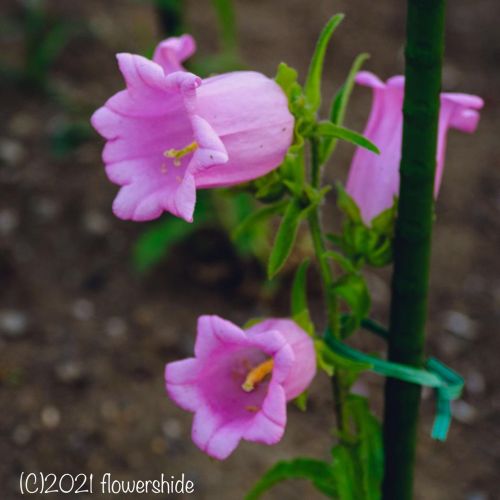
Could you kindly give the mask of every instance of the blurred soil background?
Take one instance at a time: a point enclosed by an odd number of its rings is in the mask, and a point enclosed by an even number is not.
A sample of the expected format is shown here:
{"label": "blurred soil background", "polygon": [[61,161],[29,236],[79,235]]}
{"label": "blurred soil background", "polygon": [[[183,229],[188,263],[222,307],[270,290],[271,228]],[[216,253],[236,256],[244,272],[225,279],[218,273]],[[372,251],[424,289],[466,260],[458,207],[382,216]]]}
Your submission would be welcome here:
{"label": "blurred soil background", "polygon": [[[62,19],[67,40],[48,72],[49,90],[21,85],[8,75],[7,67],[21,66],[27,43],[16,23],[22,22],[22,2],[2,0],[0,8],[0,62],[3,68],[0,93],[0,498],[17,499],[20,471],[92,473],[98,478],[106,471],[121,479],[155,479],[162,473],[185,474],[196,483],[195,499],[238,499],[274,461],[302,455],[320,458],[329,456],[328,428],[332,426],[332,407],[327,377],[320,374],[312,387],[307,414],[290,405],[286,436],[278,446],[270,447],[244,443],[227,461],[218,464],[205,456],[189,441],[191,416],[175,407],[164,395],[163,372],[165,362],[191,355],[197,316],[213,312],[242,325],[250,317],[287,314],[289,277],[272,289],[261,290],[262,271],[257,261],[240,258],[223,231],[207,228],[184,241],[152,273],[136,273],[130,261],[134,243],[147,225],[116,220],[110,210],[116,188],[106,179],[100,157],[103,141],[85,126],[92,111],[123,86],[113,55],[117,52],[148,53],[162,35],[150,2],[119,0],[72,2],[56,0],[45,1],[50,20]],[[468,383],[463,398],[454,405],[455,420],[446,444],[429,440],[434,404],[430,393],[424,392],[416,484],[416,500],[492,500],[500,498],[500,392],[499,377],[500,331],[500,162],[497,150],[500,119],[500,43],[495,0],[457,0],[449,3],[444,90],[481,94],[486,104],[475,136],[450,132],[445,175],[438,205],[434,237],[428,351],[461,372]],[[355,55],[366,50],[372,55],[365,67],[385,79],[402,71],[405,10],[400,0],[369,1],[365,0],[238,0],[236,6],[240,53],[245,65],[272,76],[281,59],[298,69],[303,77],[319,31],[331,14],[341,11],[347,14],[328,52],[324,93],[329,98],[344,78]],[[210,1],[186,0],[186,24],[198,41],[200,59],[217,51],[216,19]],[[367,275],[374,297],[374,316],[385,321],[389,296],[388,272]],[[369,109],[370,96],[366,89],[355,90],[346,125],[362,131]],[[265,498],[283,499],[320,498],[305,482],[293,480],[271,490]],[[327,176],[344,178],[353,148],[341,145]],[[375,410],[379,412],[381,381],[369,376],[357,388],[373,396]],[[358,334],[358,345],[365,349],[382,349],[365,334]],[[316,311],[320,311],[319,292],[311,287]]]}

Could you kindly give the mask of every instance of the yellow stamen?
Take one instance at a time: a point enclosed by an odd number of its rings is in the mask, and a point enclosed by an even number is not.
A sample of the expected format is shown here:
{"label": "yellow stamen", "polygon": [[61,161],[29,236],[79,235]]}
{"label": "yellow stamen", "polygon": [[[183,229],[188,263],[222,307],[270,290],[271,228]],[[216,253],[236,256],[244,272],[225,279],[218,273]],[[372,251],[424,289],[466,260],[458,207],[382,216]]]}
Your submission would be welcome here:
{"label": "yellow stamen", "polygon": [[274,362],[272,358],[261,363],[250,371],[241,387],[246,392],[250,392],[254,390],[257,384],[263,381],[265,377],[271,373],[273,368]]}
{"label": "yellow stamen", "polygon": [[195,151],[199,147],[197,142],[193,140],[193,142],[189,144],[185,147],[179,150],[174,148],[164,151],[163,155],[168,158],[172,158],[174,166],[181,166],[181,158],[190,153]]}

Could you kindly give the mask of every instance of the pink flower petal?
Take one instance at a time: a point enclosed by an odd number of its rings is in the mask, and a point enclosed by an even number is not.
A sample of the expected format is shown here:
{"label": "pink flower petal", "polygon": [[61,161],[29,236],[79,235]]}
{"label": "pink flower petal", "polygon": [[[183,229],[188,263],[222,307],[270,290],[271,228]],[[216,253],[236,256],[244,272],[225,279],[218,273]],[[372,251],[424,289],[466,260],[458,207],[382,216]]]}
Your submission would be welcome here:
{"label": "pink flower petal", "polygon": [[210,456],[219,460],[224,460],[235,450],[241,440],[247,424],[243,421],[236,421],[224,425],[217,429],[208,441],[204,449],[205,452]]}
{"label": "pink flower petal", "polygon": [[235,344],[242,343],[247,346],[247,340],[242,330],[232,323],[219,317],[214,315],[210,316],[201,316],[198,320],[198,333],[195,345],[195,354],[197,358],[202,358],[209,357],[212,352],[225,344]]}
{"label": "pink flower petal", "polygon": [[189,358],[185,360],[168,363],[165,368],[165,375],[166,389],[169,396],[179,406],[187,411],[195,412],[203,403],[199,390],[196,384],[199,370],[199,366],[198,361],[194,358]]}
{"label": "pink flower petal", "polygon": [[192,222],[196,199],[195,190],[201,188],[229,186],[261,177],[280,165],[293,138],[294,120],[288,109],[286,96],[276,82],[256,72],[235,72],[202,80],[197,76],[184,70],[180,63],[195,51],[194,40],[188,35],[167,39],[157,47],[153,62],[141,56],[123,53],[117,56],[120,69],[125,79],[127,88],[111,97],[92,117],[91,121],[96,130],[108,141],[102,154],[109,178],[123,187],[114,202],[114,212],[119,218],[141,221],[154,219],[166,211]]}
{"label": "pink flower petal", "polygon": [[185,34],[179,37],[171,37],[161,42],[156,48],[153,57],[153,61],[160,65],[163,69],[165,74],[167,75],[172,72],[184,70],[181,63],[193,55],[196,50],[196,45],[193,37],[187,34]]}
{"label": "pink flower petal", "polygon": [[269,384],[269,391],[264,404],[262,411],[257,413],[250,425],[244,432],[243,437],[246,440],[258,442],[270,445],[275,444],[280,441],[283,436],[286,423],[286,398],[283,388],[278,384]]}
{"label": "pink flower petal", "polygon": [[[347,191],[354,199],[360,208],[363,219],[367,225],[380,213],[393,205],[395,196],[399,194],[399,166],[401,155],[402,131],[403,121],[404,77],[398,76],[390,78],[385,84],[370,72],[360,72],[356,77],[356,82],[373,89],[373,104],[364,134],[369,139],[376,144],[381,152],[378,156],[361,148],[357,148],[353,158],[347,184]],[[443,173],[446,139],[449,128],[456,128],[465,132],[474,132],[479,119],[478,109],[482,108],[483,102],[479,97],[464,94],[442,93],[441,98],[436,161],[437,161],[434,193],[437,198]]]}
{"label": "pink flower petal", "polygon": [[278,425],[285,427],[287,418],[286,411],[286,402],[287,400],[285,392],[282,386],[275,382],[271,382],[268,389],[268,393],[264,401],[262,409],[263,413],[271,420]]}

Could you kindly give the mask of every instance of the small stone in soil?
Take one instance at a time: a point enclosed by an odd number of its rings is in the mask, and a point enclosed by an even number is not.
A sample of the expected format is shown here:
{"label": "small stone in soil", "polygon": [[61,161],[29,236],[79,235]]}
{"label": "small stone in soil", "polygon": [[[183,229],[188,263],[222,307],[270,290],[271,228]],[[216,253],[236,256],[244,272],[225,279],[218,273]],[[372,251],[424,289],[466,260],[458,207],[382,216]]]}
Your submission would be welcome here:
{"label": "small stone in soil", "polygon": [[182,435],[182,426],[179,420],[172,418],[166,420],[162,425],[162,429],[164,436],[170,439],[175,440],[180,439]]}
{"label": "small stone in soil", "polygon": [[6,138],[2,138],[0,141],[0,164],[3,163],[10,166],[14,166],[20,162],[24,156],[25,152],[20,142],[10,139]]}
{"label": "small stone in soil", "polygon": [[489,496],[487,493],[479,491],[475,491],[467,494],[466,495],[465,500],[489,500]]}
{"label": "small stone in soil", "polygon": [[55,367],[55,373],[58,380],[63,383],[68,384],[72,384],[83,380],[84,374],[83,367],[81,363],[74,361],[65,361]]}
{"label": "small stone in soil", "polygon": [[12,438],[15,444],[19,446],[23,446],[27,444],[31,440],[32,434],[32,429],[26,425],[20,424],[15,427],[13,431]]}
{"label": "small stone in soil", "polygon": [[476,395],[480,395],[484,393],[485,389],[485,379],[483,375],[478,371],[472,371],[466,374],[465,381],[465,387],[470,394]]}
{"label": "small stone in soil", "polygon": [[458,311],[447,311],[444,316],[443,321],[443,325],[446,330],[458,337],[468,340],[474,340],[477,336],[477,327],[476,323],[463,313]]}
{"label": "small stone in soil", "polygon": [[39,218],[45,221],[49,221],[55,218],[59,211],[59,207],[56,201],[49,197],[38,197],[33,200],[33,210]]}
{"label": "small stone in soil", "polygon": [[83,299],[78,299],[73,303],[72,307],[72,311],[75,318],[82,321],[86,321],[92,319],[94,315],[94,305],[89,300],[81,298]]}
{"label": "small stone in soil", "polygon": [[463,400],[459,400],[452,403],[452,414],[455,419],[460,422],[467,424],[471,424],[476,421],[478,414],[477,410],[472,406]]}
{"label": "small stone in soil", "polygon": [[61,418],[59,410],[53,406],[47,406],[42,409],[41,414],[41,419],[43,426],[49,429],[55,429],[59,425]]}
{"label": "small stone in soil", "polygon": [[0,235],[6,236],[13,232],[16,228],[18,226],[19,222],[18,214],[12,210],[8,209],[4,209],[0,211]]}
{"label": "small stone in soil", "polygon": [[15,338],[23,336],[26,332],[28,325],[28,319],[25,313],[15,310],[5,310],[0,312],[0,333],[2,333],[9,337]]}
{"label": "small stone in soil", "polygon": [[110,229],[110,222],[108,217],[97,211],[89,211],[85,213],[83,221],[85,228],[89,233],[97,235],[103,235],[107,233]]}
{"label": "small stone in soil", "polygon": [[106,322],[105,329],[108,336],[112,338],[119,338],[124,337],[127,331],[127,325],[126,321],[122,318],[118,317],[110,317]]}

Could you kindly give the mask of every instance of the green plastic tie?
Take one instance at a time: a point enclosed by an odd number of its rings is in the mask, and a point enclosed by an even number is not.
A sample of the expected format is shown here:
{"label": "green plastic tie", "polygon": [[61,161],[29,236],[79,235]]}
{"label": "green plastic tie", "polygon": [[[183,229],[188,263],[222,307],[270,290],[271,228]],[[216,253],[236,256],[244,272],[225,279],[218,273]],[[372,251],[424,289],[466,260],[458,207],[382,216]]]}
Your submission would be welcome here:
{"label": "green plastic tie", "polygon": [[[421,369],[380,359],[363,353],[334,338],[328,329],[325,335],[325,340],[328,346],[337,354],[351,360],[365,363],[371,367],[370,371],[386,377],[390,377],[407,382],[433,388],[436,396],[436,412],[431,435],[433,439],[441,441],[446,440],[452,417],[450,402],[460,397],[464,384],[463,378],[456,372],[435,358],[429,358],[425,364],[425,369]],[[387,329],[370,319],[366,319],[361,323],[364,328],[387,340]]]}

